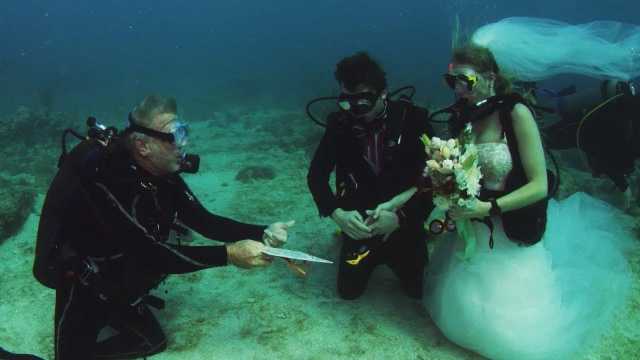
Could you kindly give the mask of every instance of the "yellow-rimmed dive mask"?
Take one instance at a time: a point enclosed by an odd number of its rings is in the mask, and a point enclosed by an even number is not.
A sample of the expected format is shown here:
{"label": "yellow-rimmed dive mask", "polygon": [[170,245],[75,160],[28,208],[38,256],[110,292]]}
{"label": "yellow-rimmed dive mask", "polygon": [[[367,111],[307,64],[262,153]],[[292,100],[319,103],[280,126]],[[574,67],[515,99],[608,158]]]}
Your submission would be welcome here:
{"label": "yellow-rimmed dive mask", "polygon": [[464,74],[453,74],[445,73],[443,76],[445,82],[452,90],[455,89],[457,83],[459,82],[464,83],[468,91],[472,91],[478,81],[477,75],[473,74],[466,75]]}

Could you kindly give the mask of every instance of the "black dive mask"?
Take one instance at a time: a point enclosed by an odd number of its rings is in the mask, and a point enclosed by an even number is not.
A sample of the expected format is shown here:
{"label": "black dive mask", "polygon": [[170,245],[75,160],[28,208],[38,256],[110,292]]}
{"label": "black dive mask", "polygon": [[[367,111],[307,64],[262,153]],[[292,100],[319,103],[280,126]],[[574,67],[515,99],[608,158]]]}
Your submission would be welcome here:
{"label": "black dive mask", "polygon": [[349,113],[355,116],[361,116],[366,114],[370,112],[374,107],[380,95],[374,93],[366,92],[361,92],[363,93],[351,94],[342,93],[338,96],[337,103],[341,110]]}
{"label": "black dive mask", "polygon": [[179,121],[173,130],[169,133],[162,132],[139,125],[134,120],[131,113],[129,113],[128,120],[129,124],[125,132],[138,132],[157,139],[171,143],[178,147],[182,153],[179,172],[190,173],[196,173],[199,169],[200,159],[199,155],[187,153],[181,150],[186,146],[188,139],[188,128],[186,123]]}
{"label": "black dive mask", "polygon": [[134,120],[131,113],[129,113],[127,130],[131,132],[138,132],[157,139],[174,144],[179,148],[184,148],[188,141],[188,127],[185,122],[177,121],[174,129],[169,133],[162,132],[139,125]]}

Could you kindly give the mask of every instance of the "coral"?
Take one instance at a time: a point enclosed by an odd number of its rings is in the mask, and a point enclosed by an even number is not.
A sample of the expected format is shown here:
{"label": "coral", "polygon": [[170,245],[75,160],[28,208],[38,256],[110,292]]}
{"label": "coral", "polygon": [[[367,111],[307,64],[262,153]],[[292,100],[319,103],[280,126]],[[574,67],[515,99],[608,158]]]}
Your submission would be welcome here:
{"label": "coral", "polygon": [[[35,185],[40,190],[47,186],[56,169],[57,160],[60,153],[60,140],[64,129],[70,126],[78,129],[79,127],[74,123],[78,116],[59,113],[50,113],[48,116],[44,113],[25,107],[19,107],[15,113],[0,119],[0,136],[6,139],[10,139],[0,151],[0,165],[4,173],[8,175],[16,175],[27,173],[35,176],[36,180]],[[69,141],[69,149],[78,142],[76,141]]]}
{"label": "coral", "polygon": [[15,144],[23,144],[27,146],[31,146],[38,143],[58,142],[63,131],[67,127],[67,124],[71,122],[67,119],[68,115],[60,113],[51,113],[50,110],[40,111],[36,111],[24,106],[20,106],[14,114],[5,119],[2,119],[0,127],[0,136],[7,138],[15,139]]}

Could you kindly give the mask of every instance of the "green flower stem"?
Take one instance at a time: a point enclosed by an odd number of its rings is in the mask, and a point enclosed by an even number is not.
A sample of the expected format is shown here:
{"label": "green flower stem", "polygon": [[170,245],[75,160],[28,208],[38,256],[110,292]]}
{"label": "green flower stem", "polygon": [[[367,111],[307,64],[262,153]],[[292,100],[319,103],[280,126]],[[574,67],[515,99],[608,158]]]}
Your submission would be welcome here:
{"label": "green flower stem", "polygon": [[456,220],[456,227],[459,238],[465,243],[464,252],[460,252],[456,255],[463,260],[467,260],[471,258],[475,252],[476,246],[476,238],[475,233],[471,219]]}

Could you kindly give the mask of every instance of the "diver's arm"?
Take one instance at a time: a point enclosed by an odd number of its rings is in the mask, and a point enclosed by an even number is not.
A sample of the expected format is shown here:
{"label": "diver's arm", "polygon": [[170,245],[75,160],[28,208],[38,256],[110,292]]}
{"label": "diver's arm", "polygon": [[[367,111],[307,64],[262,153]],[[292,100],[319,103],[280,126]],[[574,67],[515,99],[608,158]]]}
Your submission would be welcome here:
{"label": "diver's arm", "polygon": [[147,238],[139,237],[132,239],[130,234],[125,241],[129,242],[129,254],[134,255],[138,261],[147,267],[166,274],[178,274],[194,272],[204,269],[232,264],[239,267],[246,268],[268,265],[268,260],[261,255],[265,245],[258,241],[244,240],[225,245],[211,246],[183,246],[171,244]]}
{"label": "diver's arm", "polygon": [[[419,225],[424,223],[428,217],[429,214],[433,208],[433,201],[430,193],[418,190],[416,187],[413,187],[398,196],[409,197],[406,201],[403,198],[404,203],[395,209],[395,213],[401,218],[403,218],[400,223],[401,225],[406,224],[410,226]],[[407,196],[412,193],[414,193],[411,196]]]}
{"label": "diver's arm", "polygon": [[424,221],[433,206],[431,195],[425,192],[426,185],[430,185],[430,180],[424,178],[423,174],[427,158],[424,148],[424,145],[420,139],[423,134],[434,137],[434,131],[429,121],[428,113],[425,109],[419,108],[420,111],[412,123],[417,127],[410,131],[413,140],[411,152],[413,156],[409,159],[404,159],[405,163],[401,166],[407,169],[411,169],[411,172],[402,173],[396,181],[400,184],[404,184],[405,190],[384,203],[378,205],[375,212],[376,218],[381,210],[386,210],[396,212],[399,217],[405,217],[404,222]]}
{"label": "diver's arm", "polygon": [[207,210],[198,200],[184,183],[182,193],[177,201],[178,211],[178,220],[195,231],[210,239],[225,242],[233,242],[244,239],[252,239],[260,241],[267,226],[247,224],[214,214]]}
{"label": "diver's arm", "polygon": [[410,152],[413,156],[404,160],[403,168],[412,170],[401,173],[395,181],[399,184],[403,184],[402,188],[406,189],[389,200],[378,205],[374,212],[374,217],[378,216],[381,210],[385,210],[395,212],[400,217],[404,217],[400,223],[412,223],[416,221],[423,223],[433,206],[433,202],[430,194],[425,191],[430,182],[429,178],[424,178],[423,174],[427,158],[424,148],[424,145],[420,139],[423,134],[430,136],[434,136],[434,131],[428,119],[428,113],[426,110],[419,108],[423,111],[414,119],[415,129],[410,132],[413,139],[412,148]]}
{"label": "diver's arm", "polygon": [[418,188],[416,187],[412,187],[397,195],[390,200],[380,205],[385,204],[388,208],[388,210],[393,211],[397,210],[403,206],[413,197],[416,192]]}
{"label": "diver's arm", "polygon": [[181,246],[159,242],[152,243],[142,240],[147,244],[141,244],[135,245],[134,253],[140,261],[149,263],[149,267],[168,274],[179,274],[188,273],[212,267],[224,266],[228,264],[228,254],[227,247],[223,245],[217,246]]}
{"label": "diver's arm", "polygon": [[391,199],[377,206],[373,213],[373,217],[377,218],[381,211],[391,211],[397,214],[399,218],[404,218],[399,222],[408,224],[421,223],[425,221],[433,207],[433,202],[430,194],[424,191],[420,191],[418,187],[414,186],[397,195]]}
{"label": "diver's arm", "polygon": [[262,256],[262,251],[265,245],[261,242],[245,239],[225,245],[205,246],[181,246],[160,241],[146,234],[130,233],[122,237],[127,244],[127,253],[134,256],[140,262],[146,265],[147,267],[166,274],[178,274],[194,272],[204,269],[232,264],[238,267],[247,268],[266,265],[270,262]]}
{"label": "diver's arm", "polygon": [[418,190],[418,188],[414,186],[395,196],[391,199],[378,205],[374,210],[374,218],[378,218],[380,211],[385,211],[398,212],[414,195]]}
{"label": "diver's arm", "polygon": [[[96,224],[88,233],[80,233],[75,236],[86,238],[109,241],[114,248],[148,267],[163,273],[174,274],[191,272],[211,267],[227,265],[228,259],[228,252],[226,246],[179,246],[170,244],[163,241],[138,222],[137,218],[129,213],[107,185],[97,182],[88,187],[81,211]],[[101,233],[97,237],[96,232]]]}
{"label": "diver's arm", "polygon": [[333,125],[329,122],[325,133],[320,142],[311,162],[307,176],[307,182],[309,189],[319,211],[320,216],[325,217],[331,215],[338,207],[338,201],[331,188],[329,182],[330,175],[336,165],[336,155],[335,132],[333,129]]}
{"label": "diver's arm", "polygon": [[[122,237],[127,244],[130,253],[135,255],[140,262],[146,262],[148,267],[167,274],[177,274],[188,273],[208,268],[232,264],[239,267],[246,268],[265,265],[269,262],[262,258],[261,251],[264,245],[258,241],[251,241],[244,238],[227,245],[203,246],[185,246],[172,244],[157,240],[143,230],[138,232],[128,233]],[[261,236],[256,235],[255,239],[260,239]],[[223,220],[234,221],[224,218],[219,218]],[[224,226],[219,222],[218,226]],[[205,216],[203,220],[208,220]]]}
{"label": "diver's arm", "polygon": [[518,150],[528,182],[521,187],[495,200],[503,213],[504,212],[521,208],[537,202],[547,196],[548,190],[546,163],[540,133],[536,123],[531,113],[527,107],[521,104],[517,104],[511,112],[514,132],[517,140]]}

